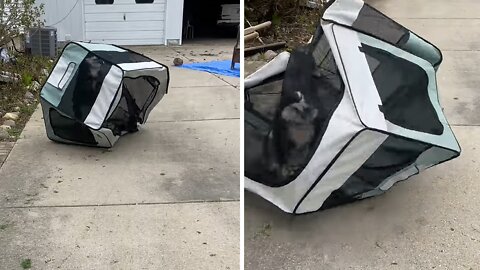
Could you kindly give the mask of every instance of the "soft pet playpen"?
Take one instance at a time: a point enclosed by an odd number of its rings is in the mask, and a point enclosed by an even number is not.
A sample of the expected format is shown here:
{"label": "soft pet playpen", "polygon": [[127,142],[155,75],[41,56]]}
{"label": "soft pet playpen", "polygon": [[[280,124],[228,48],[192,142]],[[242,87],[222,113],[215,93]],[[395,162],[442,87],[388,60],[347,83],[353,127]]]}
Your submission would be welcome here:
{"label": "soft pet playpen", "polygon": [[41,92],[41,102],[48,139],[60,142],[102,147],[112,147],[121,135],[137,131],[138,124],[144,124],[152,110],[167,92],[169,79],[168,68],[138,53],[112,45],[72,42],[67,45],[44,86]]}
{"label": "soft pet playpen", "polygon": [[439,49],[360,0],[337,0],[330,3],[310,44],[289,54],[284,52],[245,80],[245,187],[273,203],[286,212],[298,214],[311,212],[381,194],[394,184],[430,167],[457,157],[460,153],[460,148],[444,115],[438,99],[436,73],[443,58]]}

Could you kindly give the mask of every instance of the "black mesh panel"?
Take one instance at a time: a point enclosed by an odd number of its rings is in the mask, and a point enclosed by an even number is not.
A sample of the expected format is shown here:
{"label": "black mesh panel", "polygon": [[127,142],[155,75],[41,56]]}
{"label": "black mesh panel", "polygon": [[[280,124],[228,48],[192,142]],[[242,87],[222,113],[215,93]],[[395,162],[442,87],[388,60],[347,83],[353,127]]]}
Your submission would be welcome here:
{"label": "black mesh panel", "polygon": [[92,145],[96,145],[97,144],[92,133],[87,126],[74,120],[64,116],[60,114],[54,109],[50,109],[49,113],[51,126],[55,135],[63,139],[71,141],[76,142]]}
{"label": "black mesh panel", "polygon": [[83,122],[91,111],[92,107],[96,100],[102,86],[105,78],[111,68],[111,64],[107,63],[103,60],[91,53],[88,53],[84,60],[81,63],[71,82],[66,89],[66,93],[63,97],[58,107],[65,114],[73,117],[81,122]]}
{"label": "black mesh panel", "polygon": [[416,161],[420,154],[428,150],[431,146],[422,142],[407,140],[399,137],[389,136],[384,142],[372,155],[345,183],[341,188],[333,192],[329,198],[324,203],[322,207],[323,209],[350,202],[356,200],[358,195],[373,190],[379,186],[384,180],[403,169],[408,167]]}
{"label": "black mesh panel", "polygon": [[403,44],[408,40],[410,32],[404,27],[368,5],[363,5],[357,18],[352,26],[352,28],[358,31],[365,33],[383,40],[387,42],[401,46]]}
{"label": "black mesh panel", "polygon": [[150,62],[152,61],[148,58],[142,55],[128,51],[121,52],[115,51],[95,51],[95,54],[99,56],[101,58],[105,59],[110,62],[115,64],[130,63],[146,62]]}
{"label": "black mesh panel", "polygon": [[104,122],[103,127],[110,129],[114,135],[119,136],[123,134],[123,132],[134,132],[138,131],[137,124],[137,118],[135,113],[136,111],[138,115],[138,109],[135,108],[130,100],[126,97],[125,93],[123,93],[119,103],[115,109],[110,117]]}
{"label": "black mesh panel", "polygon": [[248,90],[248,95],[249,101],[245,105],[246,108],[256,111],[261,116],[266,118],[269,122],[273,121],[277,112],[280,103],[283,81],[284,74],[280,75],[276,77]]}
{"label": "black mesh panel", "polygon": [[370,67],[375,84],[378,90],[383,104],[380,109],[384,114],[387,120],[399,126],[412,130],[439,135],[443,134],[444,127],[440,121],[431,101],[429,96],[428,89],[429,80],[425,70],[413,63],[383,50],[363,44],[362,43],[361,51],[365,53]]}
{"label": "black mesh panel", "polygon": [[[365,4],[360,11],[358,16],[352,26],[346,26],[355,30],[377,38],[409,52],[430,62],[434,67],[438,67],[442,60],[441,52],[434,45],[420,37],[417,36],[406,28],[367,4]],[[413,38],[415,40],[413,44],[409,44],[409,40]]]}
{"label": "black mesh panel", "polygon": [[245,162],[245,175],[250,178],[268,185],[274,186],[278,184],[278,180],[271,172],[273,169],[275,156],[272,151],[274,150],[269,143],[268,137],[272,129],[272,125],[280,103],[281,92],[283,81],[283,74],[258,86],[248,90],[248,100],[245,104],[245,128],[244,132],[245,142],[244,141],[245,154],[244,158]]}
{"label": "black mesh panel", "polygon": [[157,92],[159,84],[160,84],[158,80],[153,77],[144,76],[136,78],[124,78],[124,89],[128,90],[136,106],[139,110],[138,115],[140,123],[143,123],[145,113],[147,108],[153,100]]}
{"label": "black mesh panel", "polygon": [[152,77],[142,76],[144,77],[132,78],[124,78],[123,85],[122,96],[118,105],[114,110],[110,117],[106,120],[103,126],[111,130],[114,135],[120,135],[126,131],[130,132],[134,132],[138,131],[137,124],[139,123],[143,123],[145,114],[148,107],[154,99],[157,93],[159,85],[158,80]]}
{"label": "black mesh panel", "polygon": [[[247,91],[248,101],[244,107],[251,113],[246,114],[245,125],[245,175],[254,180],[270,186],[283,186],[294,180],[304,168],[317,148],[333,113],[343,97],[344,87],[328,43],[320,26],[312,43],[306,47],[297,50],[292,53],[285,73],[280,97],[279,92],[270,90],[261,95],[255,94],[264,89],[274,88],[278,91],[281,80],[268,82]],[[259,124],[262,120],[266,124]],[[263,127],[260,131],[259,126]]]}

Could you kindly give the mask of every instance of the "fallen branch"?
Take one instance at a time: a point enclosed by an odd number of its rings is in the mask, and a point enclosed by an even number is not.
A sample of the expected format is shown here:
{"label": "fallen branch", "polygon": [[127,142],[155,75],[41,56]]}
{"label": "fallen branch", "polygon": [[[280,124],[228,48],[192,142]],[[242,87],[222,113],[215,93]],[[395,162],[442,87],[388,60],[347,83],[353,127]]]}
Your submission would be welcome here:
{"label": "fallen branch", "polygon": [[259,37],[259,33],[258,32],[254,32],[249,34],[248,34],[244,36],[244,40],[245,42],[255,39]]}
{"label": "fallen branch", "polygon": [[267,44],[253,47],[247,48],[244,49],[245,56],[249,56],[255,54],[259,52],[264,52],[268,50],[276,50],[282,48],[286,46],[286,42],[277,42],[275,43]]}
{"label": "fallen branch", "polygon": [[245,27],[244,34],[245,35],[247,35],[269,27],[271,26],[271,22],[269,21],[262,23],[257,25],[246,28]]}

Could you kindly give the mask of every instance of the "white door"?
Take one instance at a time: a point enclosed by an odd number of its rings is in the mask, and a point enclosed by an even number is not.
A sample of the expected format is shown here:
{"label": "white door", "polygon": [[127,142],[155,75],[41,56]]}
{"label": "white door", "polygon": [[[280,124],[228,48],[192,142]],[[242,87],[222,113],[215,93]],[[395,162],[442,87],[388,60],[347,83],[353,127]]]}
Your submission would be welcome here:
{"label": "white door", "polygon": [[120,45],[164,45],[166,0],[84,0],[86,41],[115,44]]}

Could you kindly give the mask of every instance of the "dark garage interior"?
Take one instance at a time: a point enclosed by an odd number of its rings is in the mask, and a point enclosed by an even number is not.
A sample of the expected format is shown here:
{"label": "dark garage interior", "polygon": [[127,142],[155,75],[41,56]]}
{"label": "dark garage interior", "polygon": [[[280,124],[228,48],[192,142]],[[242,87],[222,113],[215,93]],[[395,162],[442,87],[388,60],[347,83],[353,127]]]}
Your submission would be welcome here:
{"label": "dark garage interior", "polygon": [[206,1],[190,0],[184,0],[183,34],[184,41],[195,39],[216,38],[236,38],[239,24],[238,20],[235,21],[223,18],[224,20],[219,23],[219,20],[222,20],[222,4],[239,4],[239,0],[210,0]]}

